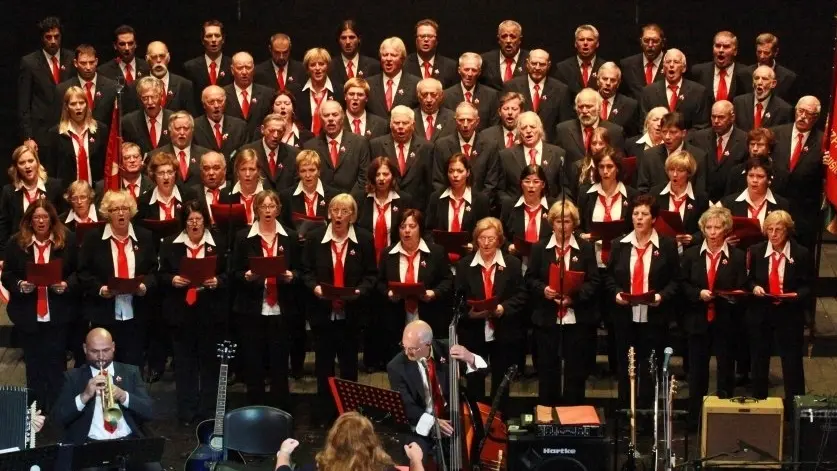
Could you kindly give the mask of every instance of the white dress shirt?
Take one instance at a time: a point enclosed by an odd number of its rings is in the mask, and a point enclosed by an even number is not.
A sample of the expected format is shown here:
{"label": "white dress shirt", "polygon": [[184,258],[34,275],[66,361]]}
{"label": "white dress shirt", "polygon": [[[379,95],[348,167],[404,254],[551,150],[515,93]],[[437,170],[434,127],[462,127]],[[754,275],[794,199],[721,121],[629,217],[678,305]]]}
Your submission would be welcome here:
{"label": "white dress shirt", "polygon": [[[653,252],[659,249],[659,237],[656,230],[652,230],[650,240],[651,246],[643,253],[644,284],[644,288],[643,292],[647,292],[650,290],[649,281],[649,276]],[[635,232],[632,232],[623,238],[621,242],[629,242],[632,246],[629,264],[629,275],[632,281],[634,268],[638,259],[636,248],[640,248],[637,241]],[[648,306],[643,304],[641,305],[631,306],[633,323],[648,323]]]}
{"label": "white dress shirt", "polygon": [[[785,244],[781,252],[784,256],[779,261],[778,272],[781,291],[783,293],[785,292],[784,285],[784,273],[787,261],[792,261],[790,250],[790,243],[788,240]],[[768,242],[767,245],[764,257],[768,259],[769,262],[768,267],[768,275],[772,272],[774,264],[773,254],[776,253],[772,244]],[[769,291],[766,288],[765,291]]]}
{"label": "white dress shirt", "polygon": [[[281,254],[278,236],[281,235],[287,238],[288,234],[277,220],[274,219],[275,225],[273,234],[262,234],[258,223],[254,223],[250,228],[247,238],[259,237],[263,241],[269,245],[268,240],[273,239],[272,253],[267,253],[263,246],[262,251],[262,256],[267,257],[275,257]],[[267,290],[265,289],[263,294],[261,315],[268,316],[280,315],[282,311],[278,302],[271,306],[267,303]],[[277,294],[279,287],[279,281],[277,278]],[[267,279],[262,283],[267,286]]]}
{"label": "white dress shirt", "polygon": [[[617,185],[616,194],[620,195],[611,208],[611,216],[612,220],[622,220],[622,211],[623,207],[627,209],[627,191],[625,186],[621,181]],[[595,202],[591,220],[594,222],[604,222],[605,208],[597,195]],[[602,240],[595,240],[594,246],[598,267],[605,267],[606,265],[602,258]],[[588,189],[587,194],[595,193],[609,199],[615,195],[608,197],[605,193],[600,183],[595,183]]]}
{"label": "white dress shirt", "polygon": [[36,187],[32,189],[27,188],[20,182],[15,190],[23,192],[22,198],[23,212],[25,213],[29,206],[29,201],[27,197],[27,194],[34,199],[38,198],[42,198],[46,194],[46,190],[44,181],[39,178],[36,184]]}
{"label": "white dress shirt", "polygon": [[[472,195],[470,187],[466,187],[463,193],[461,205],[457,217],[461,228],[465,211],[468,211],[472,202]],[[454,219],[454,212],[452,203],[454,200],[450,186],[440,195],[439,199],[449,198],[447,229],[450,232]]]}
{"label": "white dress shirt", "polygon": [[[131,434],[132,432],[124,416],[118,420],[115,431],[112,434],[105,429],[102,404],[102,398],[100,394],[96,394],[94,399],[93,412],[90,429],[88,433],[88,438],[95,440],[110,440],[122,438]],[[108,380],[114,385],[115,369],[112,361],[106,368]],[[86,405],[81,400],[80,394],[75,397],[75,404],[78,412],[82,412]],[[126,398],[122,404],[116,404],[121,408],[125,409],[129,408],[130,394],[125,390]],[[90,366],[91,375],[94,377],[99,375],[100,369]]]}
{"label": "white dress shirt", "polygon": [[[400,254],[399,261],[399,279],[402,283],[406,282],[406,278],[408,266],[408,260],[409,255],[399,241],[389,252],[389,254]],[[413,275],[415,282],[419,282],[419,269],[422,258],[426,255],[418,254],[413,263]],[[415,312],[406,312],[405,322],[408,323],[419,319],[419,307],[417,302]],[[424,252],[424,254],[430,254],[429,248],[424,240],[420,238],[418,249],[419,252]]]}
{"label": "white dress shirt", "polygon": [[[502,250],[497,249],[492,265],[498,265],[490,273],[490,277],[493,285],[495,279],[496,271],[507,268],[502,254]],[[495,331],[488,319],[484,320],[484,338],[487,343],[495,340]],[[488,265],[481,256],[479,251],[475,250],[475,255],[470,264],[471,268],[478,265],[485,269],[489,269],[491,265]],[[493,298],[492,293],[485,293],[485,299]]]}
{"label": "white dress shirt", "polygon": [[[54,242],[52,235],[51,234],[48,240],[49,242],[43,252],[43,260],[45,264],[50,262],[51,249]],[[49,322],[51,319],[49,305],[49,289],[46,290],[47,313],[43,316],[36,316],[38,322]],[[33,246],[38,242],[33,234],[29,247],[32,247],[33,262],[37,263],[39,254],[40,252],[38,248]]]}
{"label": "white dress shirt", "polygon": [[[734,68],[735,64],[733,62],[725,69],[726,71],[725,81],[728,95],[731,90],[734,77]],[[720,73],[721,69],[714,65],[713,84],[713,102],[716,95],[717,97],[718,88],[720,81]],[[729,101],[733,101],[730,98],[728,97]]]}
{"label": "white dress shirt", "polygon": [[[115,301],[115,320],[120,321],[132,320],[134,317],[134,312],[132,302],[133,298],[133,294],[117,294],[114,299]],[[133,242],[126,245],[124,249],[127,261],[128,269],[128,278],[135,278],[136,274],[135,255],[134,247],[138,240],[135,234],[132,224],[129,224],[128,233],[128,237]],[[102,240],[110,240],[111,252],[113,263],[113,272],[114,276],[118,276],[118,259],[119,249],[116,244],[112,239],[114,235],[110,224],[106,224],[103,231]]]}
{"label": "white dress shirt", "polygon": [[[342,250],[341,259],[345,271],[346,258],[349,251],[347,245],[350,240],[356,244],[359,243],[355,232],[354,225],[349,226],[347,237],[340,240],[336,239],[333,233],[332,225],[330,223],[326,229],[324,236],[320,243],[329,243],[333,268],[337,261],[337,256],[331,246],[330,242],[334,242],[337,246],[338,252]],[[331,321],[343,320],[347,317],[345,311],[331,313]]]}
{"label": "white dress shirt", "polygon": [[531,158],[530,153],[530,149],[535,149],[536,153],[535,157],[535,161],[538,166],[542,166],[543,162],[543,141],[539,140],[537,144],[533,147],[527,147],[524,143],[522,146],[524,156],[524,161],[527,166],[530,164]]}
{"label": "white dress shirt", "polygon": [[[672,85],[667,81],[665,81],[665,88],[667,103],[671,103],[672,91],[669,87]],[[678,102],[681,101],[679,97],[683,95],[682,87],[683,83],[682,77],[676,84],[678,96]],[[668,105],[665,106],[668,107]]]}
{"label": "white dress shirt", "polygon": [[[434,412],[433,395],[429,385],[430,383],[424,368],[420,365],[416,365],[418,369],[422,381],[426,403],[425,411],[419,419],[415,428],[416,433],[422,436],[428,436],[434,425]],[[474,353],[474,365],[466,364],[466,370],[465,375],[488,367],[487,362],[480,356]],[[437,369],[447,367],[445,363],[439,361],[435,364]],[[443,389],[442,393],[443,397],[448,394]]]}
{"label": "white dress shirt", "polygon": [[152,120],[155,124],[155,131],[154,138],[155,136],[155,141],[159,144],[163,129],[162,118],[163,120],[163,112],[161,111],[156,117],[152,118],[148,114],[144,113],[147,129],[150,137],[151,135],[151,126]]}
{"label": "white dress shirt", "polygon": [[[86,221],[82,220],[74,211],[71,207],[68,213],[67,217],[63,223],[67,224],[73,221],[79,223],[85,223]],[[95,204],[91,203],[88,212],[88,218],[93,222],[98,222],[98,217],[96,208]]]}
{"label": "white dress shirt", "polygon": [[[177,186],[175,184],[172,189],[172,193],[168,198],[164,198],[159,191],[159,187],[154,186],[149,202],[150,206],[156,203],[162,203],[163,205],[167,205],[175,201],[175,205],[182,202],[182,197]],[[158,204],[159,218],[161,221],[167,219],[165,210]],[[177,208],[173,206],[171,212],[175,220],[178,216]]]}
{"label": "white dress shirt", "polygon": [[[571,306],[568,306],[565,314],[563,318],[556,316],[556,324],[576,324],[577,322],[574,310]],[[563,258],[563,263],[566,270],[569,270],[572,254],[572,250],[566,250],[566,246]],[[557,237],[554,233],[545,247],[546,250],[554,250],[558,245]],[[579,251],[580,249],[574,235],[571,234],[567,246]],[[556,302],[556,308],[559,306]]]}
{"label": "white dress shirt", "polygon": [[[792,131],[790,142],[790,151],[789,156],[792,157],[798,140],[796,136],[800,133],[794,124]],[[802,152],[805,152],[805,147],[807,147],[807,141],[810,134],[810,130],[806,132],[801,132],[803,135],[802,142],[803,149]]]}
{"label": "white dress shirt", "polygon": [[[391,190],[383,201],[379,201],[375,196],[374,192],[367,194],[367,198],[373,198],[372,231],[374,235],[375,230],[374,229],[381,212],[379,206],[384,206],[396,199],[401,198],[395,191]],[[391,244],[390,240],[392,215],[392,208],[390,204],[383,212],[386,228],[387,235],[386,246]]]}
{"label": "white dress shirt", "polygon": [[[662,61],[664,54],[661,52],[653,61],[652,74],[651,80],[654,81],[659,70],[660,65]],[[643,67],[642,73],[644,78],[645,67],[646,68],[649,61],[643,53],[642,57]]]}

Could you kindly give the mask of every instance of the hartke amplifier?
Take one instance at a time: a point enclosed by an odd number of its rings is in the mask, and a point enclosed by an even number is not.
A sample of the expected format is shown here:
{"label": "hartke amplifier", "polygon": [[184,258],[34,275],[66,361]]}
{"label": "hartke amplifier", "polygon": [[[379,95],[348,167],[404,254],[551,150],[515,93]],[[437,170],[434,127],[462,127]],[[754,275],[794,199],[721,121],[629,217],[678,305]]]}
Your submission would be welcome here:
{"label": "hartke amplifier", "polygon": [[817,462],[821,465],[819,469],[827,468],[834,469],[837,462],[837,398],[827,398],[816,396],[796,396],[794,403],[794,461],[802,463],[798,469],[807,471],[818,469]]}
{"label": "hartke amplifier", "polygon": [[613,452],[611,439],[604,437],[591,438],[571,437],[539,437],[532,433],[509,434],[507,471],[610,471]]}
{"label": "hartke amplifier", "polygon": [[784,410],[782,398],[768,398],[764,400],[748,399],[742,400],[720,399],[714,396],[704,397],[702,416],[701,458],[717,457],[706,462],[704,466],[725,467],[781,468],[780,464],[775,462],[782,460],[783,420]]}

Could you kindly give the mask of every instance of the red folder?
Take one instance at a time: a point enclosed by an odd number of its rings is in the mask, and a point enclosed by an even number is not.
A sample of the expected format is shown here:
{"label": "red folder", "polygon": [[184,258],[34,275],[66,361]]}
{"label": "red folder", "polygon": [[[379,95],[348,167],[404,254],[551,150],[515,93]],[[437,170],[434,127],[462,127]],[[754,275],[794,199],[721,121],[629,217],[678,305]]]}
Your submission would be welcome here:
{"label": "red folder", "polygon": [[212,256],[201,258],[190,258],[185,256],[181,258],[179,274],[180,276],[189,280],[192,286],[199,286],[205,281],[214,278],[217,264],[217,256]]}
{"label": "red folder", "polygon": [[392,291],[396,295],[402,297],[412,297],[417,298],[424,295],[426,290],[424,283],[412,283],[390,282],[388,284],[388,289]]}
{"label": "red folder", "polygon": [[155,237],[160,238],[164,238],[173,235],[178,234],[181,230],[179,221],[176,219],[164,220],[146,219],[142,219],[140,222],[143,227],[145,227],[152,232]]}
{"label": "red folder", "polygon": [[787,293],[777,294],[765,293],[765,297],[777,300],[794,299],[798,297],[798,293]]}
{"label": "red folder", "polygon": [[81,245],[87,233],[94,230],[105,226],[106,222],[104,221],[97,222],[77,222],[75,231],[76,235],[76,239],[77,245]]}
{"label": "red folder", "polygon": [[622,219],[617,221],[603,222],[591,222],[590,227],[591,239],[609,242],[613,239],[621,235],[625,232],[625,223]]}
{"label": "red folder", "polygon": [[58,258],[50,261],[44,264],[40,264],[30,261],[27,262],[26,275],[26,280],[30,283],[40,286],[49,286],[63,282],[63,268],[62,259]]}
{"label": "red folder", "polygon": [[320,227],[324,226],[327,222],[325,218],[316,216],[308,216],[302,213],[294,212],[292,214],[292,219],[299,235],[302,239],[309,232]]}
{"label": "red folder", "polygon": [[561,271],[559,263],[551,263],[549,271],[549,287],[554,290],[559,292],[559,294],[572,296],[580,290],[585,278],[585,273],[580,271],[564,270],[563,275],[563,287],[561,284]]}
{"label": "red folder", "polygon": [[433,230],[433,241],[438,244],[444,247],[446,253],[454,253],[459,255],[463,255],[467,252],[466,245],[471,242],[471,233],[463,231],[459,232],[450,232],[438,230]]}
{"label": "red folder", "polygon": [[499,304],[499,299],[496,297],[491,297],[491,298],[479,300],[475,300],[471,299],[467,300],[467,304],[471,307],[473,311],[478,312],[487,311],[493,313],[496,309]]}
{"label": "red folder", "polygon": [[656,219],[654,227],[659,234],[668,237],[674,237],[677,235],[686,234],[687,232],[685,228],[679,212],[660,210],[657,218]]}
{"label": "red folder", "polygon": [[764,238],[758,218],[738,217],[733,217],[733,235],[739,238],[739,245],[742,249],[748,247],[765,239]]}
{"label": "red folder", "polygon": [[525,239],[518,236],[514,236],[513,242],[517,251],[521,256],[525,256],[527,257],[531,255],[531,250],[533,243],[526,241]]}
{"label": "red folder", "polygon": [[259,257],[251,256],[249,259],[249,267],[252,272],[263,277],[279,277],[285,274],[287,270],[287,265],[284,255],[279,255],[275,257]]}
{"label": "red folder", "polygon": [[622,182],[631,182],[636,172],[637,167],[638,163],[637,161],[637,157],[633,156],[627,156],[622,159],[622,174],[620,178]]}
{"label": "red folder", "polygon": [[740,290],[723,290],[713,291],[713,295],[722,297],[733,298],[737,299],[738,298],[742,298],[747,296],[751,294],[746,291],[738,289]]}
{"label": "red folder", "polygon": [[325,283],[320,284],[324,299],[333,300],[349,300],[357,296],[355,292],[356,287],[337,287],[333,285]]}
{"label": "red folder", "polygon": [[235,225],[247,225],[247,219],[244,204],[214,204],[210,205],[212,217],[215,223],[220,226]]}
{"label": "red folder", "polygon": [[126,278],[110,277],[107,284],[108,290],[115,293],[122,294],[134,294],[137,290],[139,286],[143,281],[144,277],[141,275],[134,278]]}
{"label": "red folder", "polygon": [[621,297],[633,305],[648,305],[654,303],[655,301],[656,292],[652,290],[645,293],[637,294],[631,294],[624,292],[620,293]]}

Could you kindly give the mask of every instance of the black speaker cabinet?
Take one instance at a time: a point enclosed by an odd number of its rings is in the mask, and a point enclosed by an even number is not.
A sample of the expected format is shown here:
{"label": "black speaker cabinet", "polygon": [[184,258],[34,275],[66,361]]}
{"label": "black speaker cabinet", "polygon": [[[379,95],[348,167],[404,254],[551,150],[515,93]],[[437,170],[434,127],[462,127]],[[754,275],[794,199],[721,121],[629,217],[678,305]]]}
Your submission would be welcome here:
{"label": "black speaker cabinet", "polygon": [[507,471],[611,471],[612,441],[607,438],[549,437],[538,437],[533,434],[509,435]]}
{"label": "black speaker cabinet", "polygon": [[[837,461],[837,399],[831,398],[831,400],[815,396],[796,396],[794,403],[794,461],[804,463],[799,466],[799,470],[804,471],[827,468],[835,469]],[[833,463],[826,466],[826,462]],[[817,463],[821,464],[819,469]]]}

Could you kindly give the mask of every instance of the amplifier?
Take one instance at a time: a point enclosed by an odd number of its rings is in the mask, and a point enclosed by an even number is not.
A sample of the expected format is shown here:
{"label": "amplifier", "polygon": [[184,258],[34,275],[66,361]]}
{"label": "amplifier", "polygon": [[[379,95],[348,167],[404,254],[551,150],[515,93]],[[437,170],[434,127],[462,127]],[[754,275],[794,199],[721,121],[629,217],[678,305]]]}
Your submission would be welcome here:
{"label": "amplifier", "polygon": [[[837,398],[826,398],[818,396],[796,396],[794,402],[794,419],[793,423],[794,441],[794,461],[802,463],[798,470],[812,470],[817,469],[817,464],[833,469],[837,459]],[[827,461],[833,464],[826,465]]]}
{"label": "amplifier", "polygon": [[611,439],[603,437],[590,438],[576,437],[540,437],[531,432],[523,434],[509,434],[508,445],[507,471],[609,471],[611,467],[611,460],[613,452]]}
{"label": "amplifier", "polygon": [[705,462],[705,466],[726,467],[780,468],[782,459],[783,421],[784,410],[782,398],[768,398],[764,400],[748,399],[742,400],[720,399],[714,396],[704,397],[702,415],[701,458],[716,457]]}

